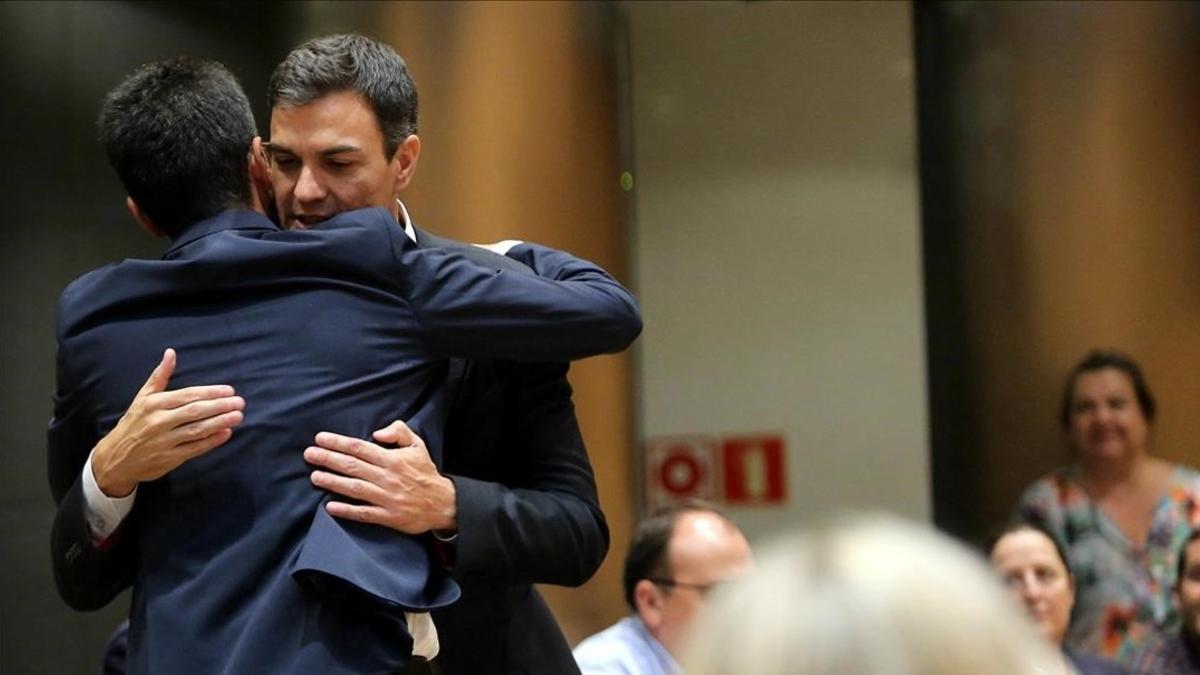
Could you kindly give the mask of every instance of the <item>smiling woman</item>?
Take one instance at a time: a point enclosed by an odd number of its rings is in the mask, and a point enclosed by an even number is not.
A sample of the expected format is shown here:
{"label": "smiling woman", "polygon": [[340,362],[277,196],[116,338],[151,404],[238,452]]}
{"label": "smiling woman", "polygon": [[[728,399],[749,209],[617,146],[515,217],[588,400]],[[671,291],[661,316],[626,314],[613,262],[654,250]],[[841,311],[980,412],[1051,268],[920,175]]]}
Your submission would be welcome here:
{"label": "smiling woman", "polygon": [[1147,454],[1156,405],[1140,368],[1129,356],[1113,351],[1093,351],[1074,367],[1065,386],[1059,418],[1076,454],[1077,462],[1041,478],[1023,492],[1016,508],[1018,519],[1041,526],[1065,545],[1067,560],[1077,579],[1075,612],[1066,636],[1066,645],[1081,652],[1097,654],[1127,664],[1139,644],[1155,631],[1175,629],[1178,620],[1171,596],[1177,557],[1192,528],[1200,523],[1200,473],[1189,467],[1172,464]]}

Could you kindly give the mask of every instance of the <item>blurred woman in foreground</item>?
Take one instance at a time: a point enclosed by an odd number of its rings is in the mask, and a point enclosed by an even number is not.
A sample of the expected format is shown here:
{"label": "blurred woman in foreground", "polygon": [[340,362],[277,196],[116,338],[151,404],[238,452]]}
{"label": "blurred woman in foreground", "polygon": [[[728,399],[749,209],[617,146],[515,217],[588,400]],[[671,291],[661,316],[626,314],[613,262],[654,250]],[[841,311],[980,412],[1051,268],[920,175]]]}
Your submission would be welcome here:
{"label": "blurred woman in foreground", "polygon": [[1120,675],[1124,672],[1114,664],[1096,656],[1079,654],[1063,646],[1075,597],[1075,581],[1061,546],[1048,531],[1034,524],[1016,523],[1007,528],[989,542],[988,555],[994,567],[1010,591],[1028,612],[1045,640],[1055,647],[1064,650],[1060,672],[1071,672],[1067,663],[1081,675]]}
{"label": "blurred woman in foreground", "polygon": [[1143,639],[1156,630],[1174,631],[1178,622],[1171,595],[1178,553],[1193,526],[1200,524],[1200,475],[1193,469],[1149,456],[1150,430],[1155,414],[1155,401],[1138,365],[1128,356],[1114,351],[1093,351],[1077,364],[1066,381],[1059,416],[1078,461],[1038,480],[1024,492],[1016,508],[1016,520],[1039,524],[1064,545],[1067,559],[1076,579],[1076,607],[1065,643],[1077,652],[1097,654],[1127,664]]}

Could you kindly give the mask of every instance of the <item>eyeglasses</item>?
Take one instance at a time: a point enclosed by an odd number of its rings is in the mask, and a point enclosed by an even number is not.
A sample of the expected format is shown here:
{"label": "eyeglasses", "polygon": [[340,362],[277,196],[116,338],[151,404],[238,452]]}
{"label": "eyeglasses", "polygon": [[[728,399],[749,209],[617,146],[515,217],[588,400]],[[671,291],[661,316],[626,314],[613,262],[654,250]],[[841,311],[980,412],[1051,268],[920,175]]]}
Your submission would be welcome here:
{"label": "eyeglasses", "polygon": [[685,588],[693,590],[700,594],[702,597],[705,596],[716,587],[724,583],[719,581],[709,584],[699,584],[683,582],[668,578],[648,578],[648,580],[657,585],[668,588]]}

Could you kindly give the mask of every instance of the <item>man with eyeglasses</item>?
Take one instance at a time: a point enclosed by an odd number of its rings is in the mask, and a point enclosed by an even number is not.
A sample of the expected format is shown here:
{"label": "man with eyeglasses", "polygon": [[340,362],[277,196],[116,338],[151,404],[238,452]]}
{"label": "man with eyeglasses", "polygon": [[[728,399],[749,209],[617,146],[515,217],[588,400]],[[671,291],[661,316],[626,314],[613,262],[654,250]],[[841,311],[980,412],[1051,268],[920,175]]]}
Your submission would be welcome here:
{"label": "man with eyeglasses", "polygon": [[682,672],[676,660],[688,632],[705,605],[705,596],[716,586],[745,574],[753,565],[751,549],[745,537],[731,520],[713,506],[699,501],[688,501],[660,509],[638,524],[633,535],[625,562],[623,578],[625,598],[633,613],[607,629],[584,640],[573,652],[583,675],[676,675]]}

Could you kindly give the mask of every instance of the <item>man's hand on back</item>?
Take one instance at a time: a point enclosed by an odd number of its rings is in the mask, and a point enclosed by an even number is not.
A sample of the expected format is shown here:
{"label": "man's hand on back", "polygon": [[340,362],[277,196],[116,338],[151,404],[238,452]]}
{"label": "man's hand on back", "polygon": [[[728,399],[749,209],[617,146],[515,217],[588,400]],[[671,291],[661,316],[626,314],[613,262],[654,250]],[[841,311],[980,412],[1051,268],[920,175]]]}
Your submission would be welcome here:
{"label": "man's hand on back", "polygon": [[199,386],[166,392],[167,385],[175,370],[176,355],[173,349],[168,349],[114,429],[95,446],[91,460],[93,473],[100,490],[109,497],[123,497],[131,493],[139,482],[157,479],[187,461],[212,450],[229,440],[233,429],[243,421],[244,400],[228,385]]}
{"label": "man's hand on back", "polygon": [[329,471],[316,470],[310,478],[316,486],[353,499],[361,503],[330,501],[325,508],[334,517],[382,525],[409,534],[417,534],[432,530],[452,530],[457,526],[454,483],[440,474],[431,459],[424,442],[401,421],[397,421],[374,433],[374,440],[401,447],[387,449],[368,441],[326,432],[316,435],[316,445],[305,449],[304,456],[307,461]]}

